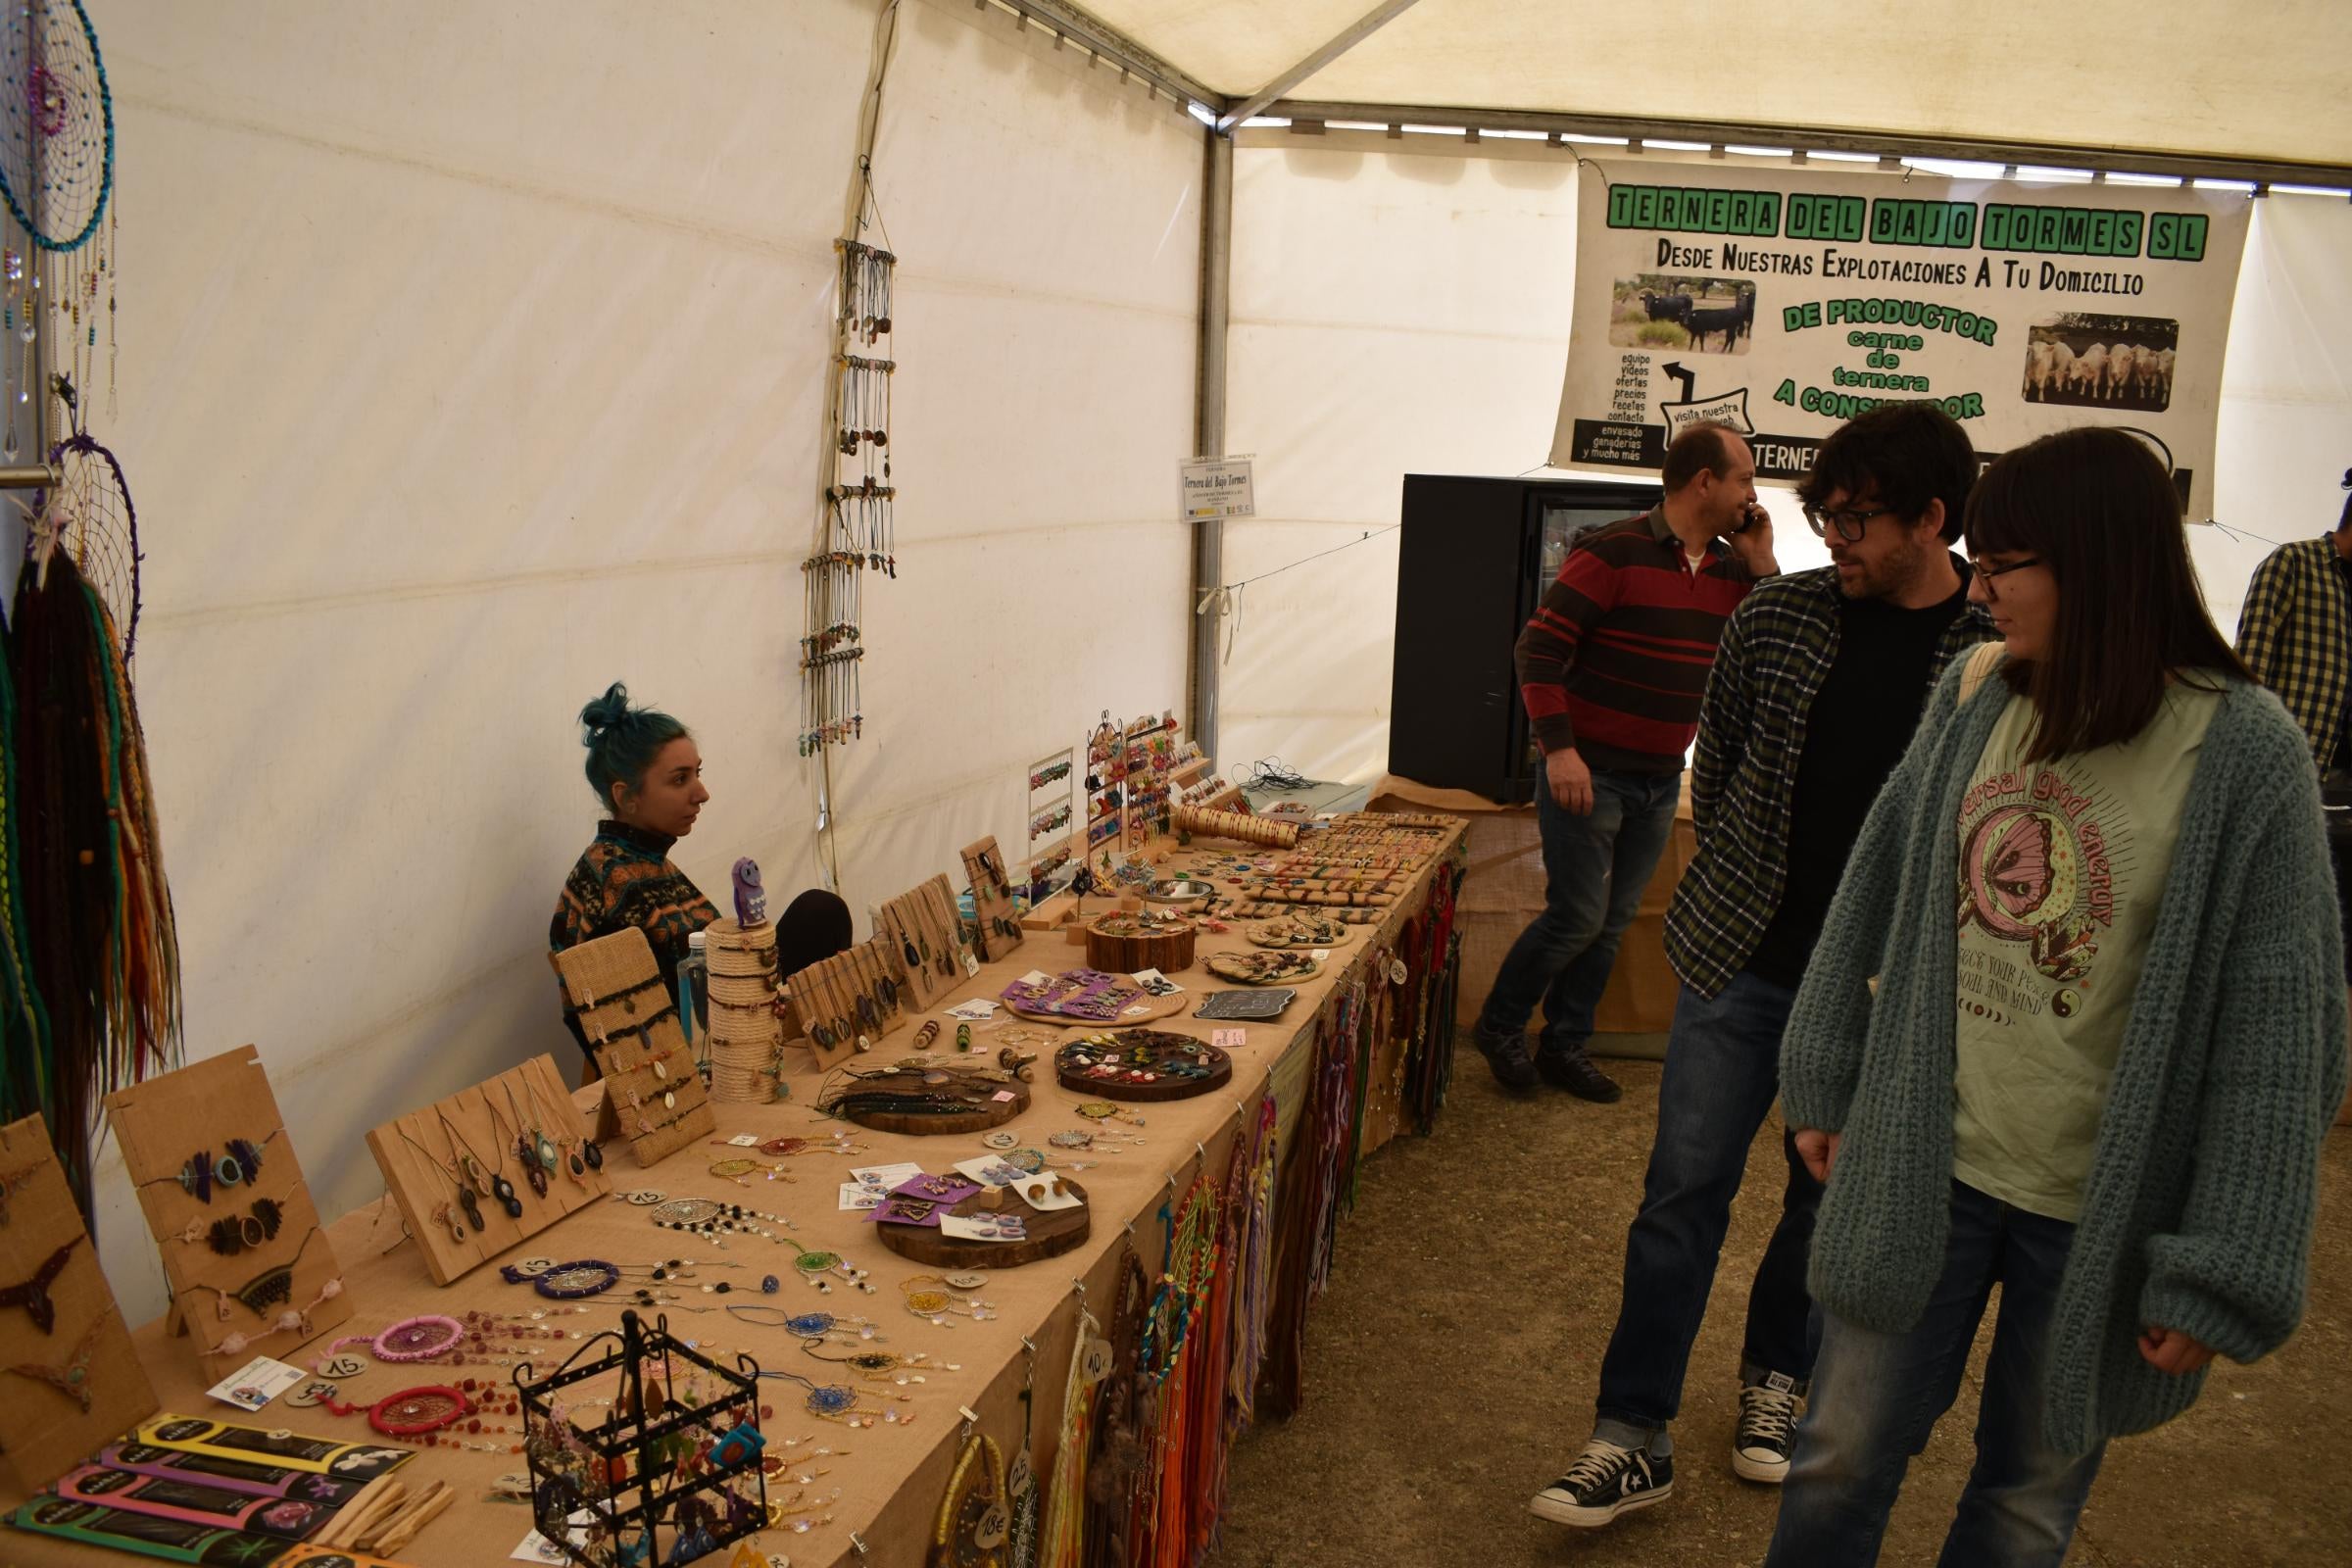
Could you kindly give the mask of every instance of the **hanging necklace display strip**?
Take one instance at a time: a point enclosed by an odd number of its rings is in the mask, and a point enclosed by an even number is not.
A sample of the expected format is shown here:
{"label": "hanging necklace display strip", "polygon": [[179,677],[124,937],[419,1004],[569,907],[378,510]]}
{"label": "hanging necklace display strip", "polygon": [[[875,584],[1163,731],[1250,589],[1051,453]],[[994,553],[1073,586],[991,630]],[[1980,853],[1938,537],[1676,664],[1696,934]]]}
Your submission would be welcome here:
{"label": "hanging necklace display strip", "polygon": [[[861,736],[862,582],[865,571],[895,577],[895,487],[891,481],[890,431],[895,362],[890,354],[896,255],[885,249],[857,240],[840,240],[839,312],[830,390],[832,467],[814,551],[803,564],[805,589],[800,754],[806,758]],[[869,198],[859,228],[874,215]]]}

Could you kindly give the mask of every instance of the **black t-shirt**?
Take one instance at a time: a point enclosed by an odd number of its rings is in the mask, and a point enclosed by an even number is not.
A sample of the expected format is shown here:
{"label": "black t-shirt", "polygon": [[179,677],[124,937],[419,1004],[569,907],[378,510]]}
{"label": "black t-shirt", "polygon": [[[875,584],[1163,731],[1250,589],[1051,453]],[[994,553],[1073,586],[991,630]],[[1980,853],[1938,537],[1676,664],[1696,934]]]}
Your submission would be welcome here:
{"label": "black t-shirt", "polygon": [[1876,600],[1844,600],[1838,652],[1810,708],[1791,806],[1787,881],[1780,904],[1746,967],[1767,981],[1791,988],[1799,983],[1867,812],[1909,743],[1927,700],[1929,671],[1939,638],[1967,607],[1965,587],[1941,604],[1912,611]]}

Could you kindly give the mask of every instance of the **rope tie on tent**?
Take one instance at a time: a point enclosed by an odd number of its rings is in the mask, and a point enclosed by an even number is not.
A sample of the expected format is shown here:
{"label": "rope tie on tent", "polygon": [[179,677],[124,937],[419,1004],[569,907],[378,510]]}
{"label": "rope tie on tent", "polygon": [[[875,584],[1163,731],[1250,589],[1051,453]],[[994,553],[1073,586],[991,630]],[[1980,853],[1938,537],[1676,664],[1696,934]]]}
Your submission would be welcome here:
{"label": "rope tie on tent", "polygon": [[1332,547],[1250,577],[1205,590],[1196,604],[1196,616],[1212,614],[1230,618],[1224,628],[1225,646],[1219,663],[1229,662],[1239,624],[1243,591],[1246,587],[1397,530],[1400,524],[1393,524],[1386,527],[1364,531],[1357,539]]}

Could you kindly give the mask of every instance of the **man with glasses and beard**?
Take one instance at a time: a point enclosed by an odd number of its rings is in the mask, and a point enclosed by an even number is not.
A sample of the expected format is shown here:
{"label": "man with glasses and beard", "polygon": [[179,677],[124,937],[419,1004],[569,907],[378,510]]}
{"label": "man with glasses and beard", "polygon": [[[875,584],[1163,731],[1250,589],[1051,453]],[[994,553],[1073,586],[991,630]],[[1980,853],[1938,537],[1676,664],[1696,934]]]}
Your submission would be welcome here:
{"label": "man with glasses and beard", "polygon": [[[1967,601],[1968,565],[1950,551],[1979,464],[1965,432],[1932,405],[1878,408],[1831,434],[1798,491],[1809,522],[1830,547],[1832,565],[1761,583],[1735,612],[1722,639],[1701,710],[1690,791],[1698,849],[1666,915],[1666,951],[1682,984],[1668,1047],[1642,1203],[1628,1235],[1620,1316],[1603,1361],[1592,1437],[1568,1471],[1530,1502],[1539,1517],[1590,1528],[1671,1494],[1672,1421],[1751,1143],[1776,1099],[1782,1032],[1839,877],[1879,789],[1902,756],[1932,688],[1949,662],[1995,635],[1989,615]],[[1786,1476],[1795,1418],[1809,1382],[1815,1347],[1805,1274],[1820,1187],[1785,1134],[1782,1215],[1749,1291],[1732,1465],[1742,1479],[1776,1485]]]}

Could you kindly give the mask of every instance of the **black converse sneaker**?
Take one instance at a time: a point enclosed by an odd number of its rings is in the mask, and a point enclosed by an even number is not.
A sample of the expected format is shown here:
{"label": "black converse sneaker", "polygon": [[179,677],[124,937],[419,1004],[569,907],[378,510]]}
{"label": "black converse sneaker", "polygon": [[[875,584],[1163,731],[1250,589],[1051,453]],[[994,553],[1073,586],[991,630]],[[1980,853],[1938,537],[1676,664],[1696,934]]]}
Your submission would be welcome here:
{"label": "black converse sneaker", "polygon": [[1779,1486],[1788,1473],[1801,1393],[1795,1381],[1780,1373],[1768,1373],[1760,1382],[1743,1385],[1740,1391],[1740,1413],[1733,1445],[1733,1467],[1736,1474],[1744,1480]]}
{"label": "black converse sneaker", "polygon": [[1660,1501],[1672,1492],[1672,1456],[1655,1456],[1644,1450],[1631,1450],[1594,1438],[1559,1479],[1531,1498],[1530,1511],[1543,1519],[1582,1528],[1605,1526],[1622,1512]]}
{"label": "black converse sneaker", "polygon": [[1496,1081],[1506,1091],[1522,1093],[1536,1089],[1539,1082],[1536,1066],[1529,1056],[1525,1032],[1505,1035],[1490,1031],[1482,1018],[1474,1024],[1472,1036],[1476,1048],[1484,1054]]}

